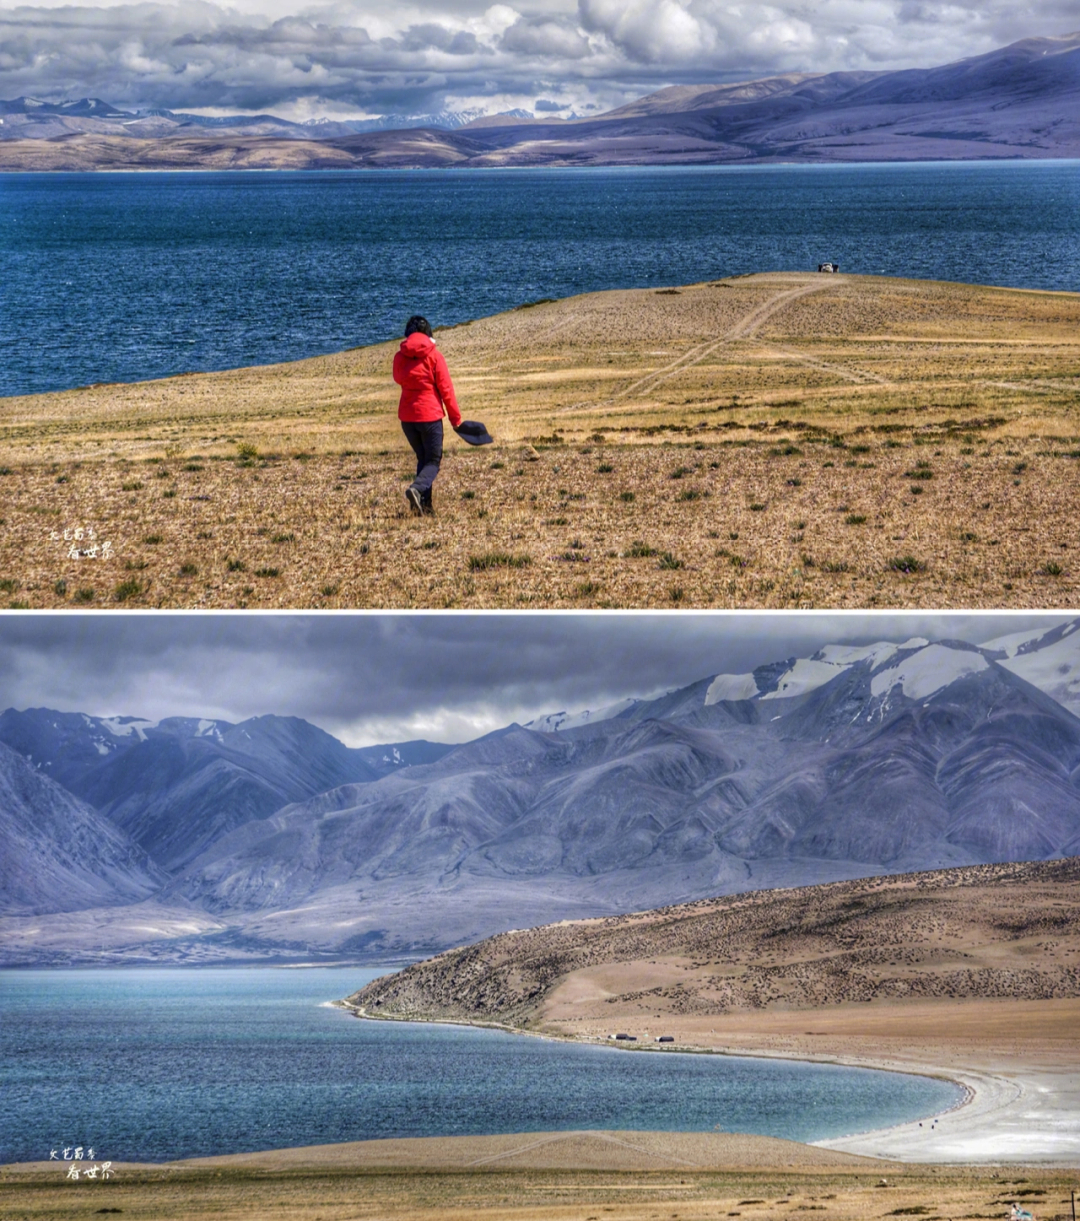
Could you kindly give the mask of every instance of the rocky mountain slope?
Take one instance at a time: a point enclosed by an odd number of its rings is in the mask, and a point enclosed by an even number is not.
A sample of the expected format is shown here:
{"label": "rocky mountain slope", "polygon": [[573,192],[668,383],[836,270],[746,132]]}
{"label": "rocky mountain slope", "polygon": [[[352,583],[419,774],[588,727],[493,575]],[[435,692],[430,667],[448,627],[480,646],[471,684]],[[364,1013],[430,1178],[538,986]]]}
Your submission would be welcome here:
{"label": "rocky mountain slope", "polygon": [[378,979],[347,999],[350,1006],[369,1016],[450,1020],[487,1020],[525,1027],[617,1010],[623,1023],[635,1014],[652,1019],[675,1014],[717,1015],[739,1009],[809,1009],[846,1004],[956,998],[1050,999],[1080,996],[1080,857],[1046,863],[982,866],[715,899],[631,915],[508,932]]}
{"label": "rocky mountain slope", "polygon": [[990,53],[933,68],[875,73],[792,74],[728,86],[677,86],[595,118],[568,120],[487,117],[450,130],[445,119],[423,128],[345,132],[334,122],[307,129],[262,115],[215,131],[210,139],[189,116],[122,117],[104,103],[59,105],[45,116],[39,103],[28,113],[10,113],[0,126],[0,169],[176,168],[575,165],[1074,157],[1080,154],[1080,38],[1080,34],[1027,39]]}
{"label": "rocky mountain slope", "polygon": [[7,914],[70,911],[97,906],[137,902],[160,890],[167,877],[126,834],[36,769],[22,756],[0,744],[0,912]]}
{"label": "rocky mountain slope", "polygon": [[438,758],[447,748],[419,741],[355,751],[301,718],[257,717],[236,725],[216,720],[173,717],[155,723],[132,717],[103,718],[41,709],[7,710],[0,717],[0,740],[33,761],[35,765],[132,837],[162,869],[177,870],[223,835],[250,820],[262,818],[287,804],[351,781],[372,781],[414,761]]}

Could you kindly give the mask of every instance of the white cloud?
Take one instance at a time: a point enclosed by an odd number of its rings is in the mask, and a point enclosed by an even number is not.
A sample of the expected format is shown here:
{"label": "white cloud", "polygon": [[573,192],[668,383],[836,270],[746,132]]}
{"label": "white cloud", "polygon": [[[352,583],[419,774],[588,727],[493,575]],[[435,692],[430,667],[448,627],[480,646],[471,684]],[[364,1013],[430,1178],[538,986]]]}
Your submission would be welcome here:
{"label": "white cloud", "polygon": [[1000,1],[959,3],[930,0],[825,0],[809,9],[802,0],[731,2],[727,0],[577,0],[538,0],[534,3],[484,5],[481,0],[414,0],[396,9],[368,0],[305,4],[297,0],[235,0],[227,7],[207,2],[70,4],[54,0],[13,7],[0,1],[0,97],[32,94],[55,98],[99,95],[118,105],[238,110],[310,110],[314,98],[340,113],[426,113],[439,110],[450,96],[527,99],[570,95],[580,110],[591,102],[612,105],[670,83],[733,80],[779,72],[927,66],[986,51],[1025,36],[1066,33],[1078,23],[1072,0],[1035,0],[1021,8]]}
{"label": "white cloud", "polygon": [[174,615],[132,616],[87,613],[77,617],[34,615],[0,620],[0,708],[44,707],[102,715],[135,715],[155,720],[176,714],[236,721],[266,713],[302,716],[354,745],[422,737],[455,742],[560,709],[598,708],[629,697],[644,697],[718,674],[745,675],[760,664],[811,655],[830,642],[858,646],[911,637],[979,641],[1066,621],[1061,614],[786,613],[593,615],[525,614],[457,615]]}

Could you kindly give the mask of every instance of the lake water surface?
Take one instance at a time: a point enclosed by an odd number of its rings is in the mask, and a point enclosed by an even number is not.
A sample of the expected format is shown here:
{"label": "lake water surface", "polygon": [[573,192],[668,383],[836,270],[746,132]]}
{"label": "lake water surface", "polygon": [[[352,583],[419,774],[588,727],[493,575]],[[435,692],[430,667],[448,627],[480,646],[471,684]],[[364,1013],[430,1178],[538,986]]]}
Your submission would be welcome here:
{"label": "lake water surface", "polygon": [[456,323],[543,298],[621,287],[665,285],[775,269],[811,269],[830,259],[847,271],[1050,289],[1080,290],[1080,161],[677,168],[192,173],[0,174],[0,396],[288,360],[397,337],[410,313],[424,312],[435,325]]}
{"label": "lake water surface", "polygon": [[52,1149],[91,1145],[100,1159],[150,1161],[370,1138],[589,1129],[658,1130],[733,1130],[810,1141],[904,1122],[945,1109],[960,1100],[960,1088],[945,1081],[843,1067],[705,1055],[632,1051],[544,1040],[464,1027],[361,1021],[328,1005],[384,971],[348,969],[282,970],[252,968],[0,971],[0,1162],[47,1159]]}

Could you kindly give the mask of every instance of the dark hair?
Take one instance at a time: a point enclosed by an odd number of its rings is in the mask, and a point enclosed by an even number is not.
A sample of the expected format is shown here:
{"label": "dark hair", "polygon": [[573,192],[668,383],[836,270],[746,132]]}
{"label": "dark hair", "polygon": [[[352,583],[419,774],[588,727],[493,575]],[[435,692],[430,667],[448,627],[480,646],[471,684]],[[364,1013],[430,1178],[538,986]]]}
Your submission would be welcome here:
{"label": "dark hair", "polygon": [[406,339],[415,332],[419,332],[433,339],[432,329],[425,317],[418,315],[414,315],[407,320],[404,333]]}

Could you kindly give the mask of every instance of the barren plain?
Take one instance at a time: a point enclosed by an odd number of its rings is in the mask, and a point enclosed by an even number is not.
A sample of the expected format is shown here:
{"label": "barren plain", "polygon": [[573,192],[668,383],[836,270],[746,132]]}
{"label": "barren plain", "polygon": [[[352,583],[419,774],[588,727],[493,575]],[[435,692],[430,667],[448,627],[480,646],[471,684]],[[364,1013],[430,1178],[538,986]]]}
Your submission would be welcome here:
{"label": "barren plain", "polygon": [[1080,502],[1080,295],[844,275],[772,273],[659,290],[621,290],[535,304],[438,332],[466,416],[487,422],[497,443],[472,450],[449,435],[433,518],[410,518],[403,493],[414,468],[398,424],[390,364],[397,341],[288,364],[0,400],[0,596],[15,607],[533,607],[1055,607],[1076,605],[1080,576],[1075,526]]}
{"label": "barren plain", "polygon": [[740,1216],[746,1221],[801,1221],[802,1212],[825,1211],[824,1221],[869,1221],[910,1217],[952,1221],[995,1221],[1008,1216],[1010,1201],[1019,1200],[1042,1221],[1069,1221],[1075,1170],[1009,1165],[982,1167],[906,1165],[858,1157],[768,1138],[721,1133],[579,1132],[367,1142],[154,1165],[120,1164],[109,1182],[69,1182],[56,1162],[0,1167],[0,1218],[52,1221],[112,1212],[134,1221],[251,1221],[270,1217],[288,1221],[366,1221],[377,1218],[407,1218],[411,1221],[698,1221]]}

